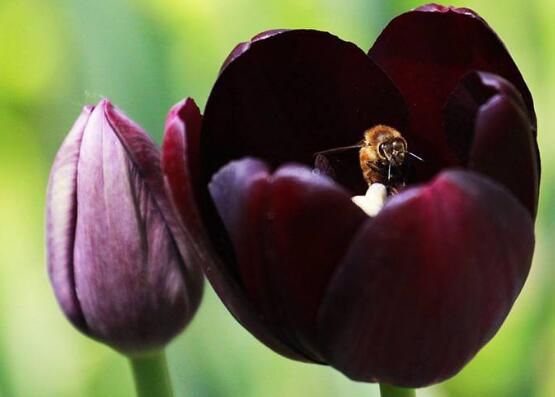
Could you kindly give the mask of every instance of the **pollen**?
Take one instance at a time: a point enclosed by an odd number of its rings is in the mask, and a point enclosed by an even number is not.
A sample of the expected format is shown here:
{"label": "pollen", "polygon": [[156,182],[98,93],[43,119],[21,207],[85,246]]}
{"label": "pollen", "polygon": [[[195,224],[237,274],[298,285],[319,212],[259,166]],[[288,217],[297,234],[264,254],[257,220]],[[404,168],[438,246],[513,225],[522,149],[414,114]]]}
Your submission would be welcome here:
{"label": "pollen", "polygon": [[361,195],[352,197],[352,201],[364,211],[367,215],[371,217],[375,217],[383,207],[387,198],[387,189],[385,185],[380,183],[374,183],[369,186],[365,195]]}

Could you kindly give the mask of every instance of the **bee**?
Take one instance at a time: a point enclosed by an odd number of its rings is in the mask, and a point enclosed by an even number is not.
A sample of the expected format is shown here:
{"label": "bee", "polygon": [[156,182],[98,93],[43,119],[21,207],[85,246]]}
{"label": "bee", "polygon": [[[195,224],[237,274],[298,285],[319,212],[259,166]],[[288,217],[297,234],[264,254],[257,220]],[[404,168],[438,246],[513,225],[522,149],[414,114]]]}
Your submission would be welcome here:
{"label": "bee", "polygon": [[406,160],[408,155],[420,161],[424,160],[408,150],[408,146],[407,142],[400,132],[393,128],[385,125],[377,125],[364,131],[363,139],[356,145],[336,148],[326,150],[315,153],[315,172],[322,173],[334,177],[334,172],[327,158],[330,155],[352,149],[359,149],[359,162],[364,180],[369,186],[375,183],[381,183],[388,187],[389,192],[394,194],[406,185]]}

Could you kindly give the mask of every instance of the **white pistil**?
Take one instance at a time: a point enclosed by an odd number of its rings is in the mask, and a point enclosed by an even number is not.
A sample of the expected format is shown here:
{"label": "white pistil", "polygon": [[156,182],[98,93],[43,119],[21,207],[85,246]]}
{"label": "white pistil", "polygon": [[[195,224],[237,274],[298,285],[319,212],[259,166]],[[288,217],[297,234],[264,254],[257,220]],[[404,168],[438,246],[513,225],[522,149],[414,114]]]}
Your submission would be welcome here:
{"label": "white pistil", "polygon": [[370,185],[365,195],[363,196],[356,196],[352,197],[352,201],[362,209],[368,216],[373,217],[377,215],[384,205],[387,197],[387,190],[386,186],[380,183],[375,183]]}

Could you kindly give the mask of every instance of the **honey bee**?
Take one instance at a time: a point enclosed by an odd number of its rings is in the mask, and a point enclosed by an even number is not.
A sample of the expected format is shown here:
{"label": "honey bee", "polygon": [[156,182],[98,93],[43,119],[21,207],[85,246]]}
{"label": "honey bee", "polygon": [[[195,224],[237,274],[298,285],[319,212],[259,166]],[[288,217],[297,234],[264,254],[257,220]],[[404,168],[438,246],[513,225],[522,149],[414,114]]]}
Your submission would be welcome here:
{"label": "honey bee", "polygon": [[408,145],[405,139],[400,132],[393,128],[385,125],[377,125],[364,131],[363,139],[356,145],[349,146],[330,149],[315,153],[315,170],[319,173],[323,173],[333,177],[334,172],[327,158],[328,155],[352,149],[359,149],[359,161],[364,180],[369,186],[375,183],[380,183],[386,185],[391,194],[397,193],[399,189],[404,187],[406,182],[406,157],[410,156],[420,161],[424,160],[413,153],[408,151]]}

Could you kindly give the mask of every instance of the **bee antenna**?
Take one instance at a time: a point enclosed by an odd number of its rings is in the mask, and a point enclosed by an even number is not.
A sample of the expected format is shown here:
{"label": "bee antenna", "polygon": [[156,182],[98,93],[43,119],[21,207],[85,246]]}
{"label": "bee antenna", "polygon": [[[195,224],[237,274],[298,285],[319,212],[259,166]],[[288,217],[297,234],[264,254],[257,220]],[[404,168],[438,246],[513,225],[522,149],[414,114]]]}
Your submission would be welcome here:
{"label": "bee antenna", "polygon": [[422,162],[424,162],[424,159],[423,159],[417,155],[411,152],[407,152],[409,155],[418,160]]}
{"label": "bee antenna", "polygon": [[357,143],[359,144],[347,146],[334,148],[321,151],[314,153],[313,156],[315,157],[319,155],[326,155],[338,153],[348,150],[355,149],[359,149],[364,145],[361,143]]}

